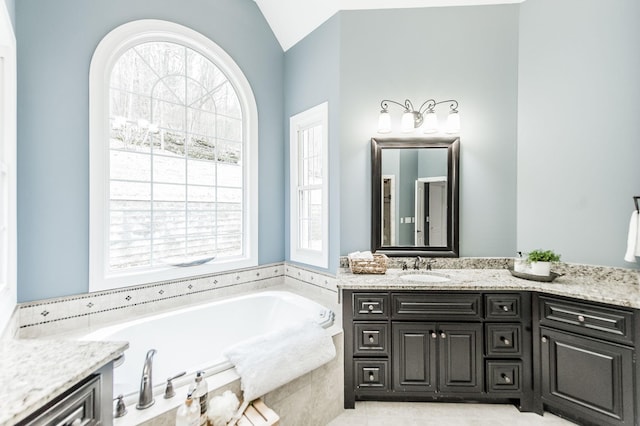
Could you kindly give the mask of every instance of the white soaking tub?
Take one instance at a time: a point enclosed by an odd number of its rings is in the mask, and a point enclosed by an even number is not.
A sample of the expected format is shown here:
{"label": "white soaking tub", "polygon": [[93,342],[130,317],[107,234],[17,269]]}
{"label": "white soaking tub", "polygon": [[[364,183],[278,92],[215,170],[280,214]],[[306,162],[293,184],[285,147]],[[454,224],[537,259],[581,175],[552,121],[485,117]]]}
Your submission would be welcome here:
{"label": "white soaking tub", "polygon": [[181,309],[147,317],[116,325],[105,327],[84,336],[81,340],[128,341],[130,346],[125,352],[124,362],[114,369],[114,397],[120,394],[131,397],[139,392],[142,370],[147,351],[153,348],[157,351],[153,359],[152,375],[155,396],[161,394],[167,379],[183,371],[187,373],[177,384],[192,381],[196,371],[202,370],[209,376],[233,367],[222,354],[230,346],[252,337],[273,331],[285,326],[311,319],[326,329],[333,324],[334,315],[331,310],[307,298],[285,291],[265,291]]}

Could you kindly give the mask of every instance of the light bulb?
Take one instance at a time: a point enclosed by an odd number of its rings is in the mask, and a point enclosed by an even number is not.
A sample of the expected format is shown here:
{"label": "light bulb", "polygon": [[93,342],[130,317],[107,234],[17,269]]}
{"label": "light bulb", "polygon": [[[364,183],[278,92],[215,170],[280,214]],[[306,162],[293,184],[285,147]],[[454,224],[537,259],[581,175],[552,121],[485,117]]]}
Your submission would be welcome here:
{"label": "light bulb", "polygon": [[459,114],[457,110],[452,110],[449,114],[447,120],[446,133],[458,133],[460,130],[460,118]]}
{"label": "light bulb", "polygon": [[408,133],[413,132],[415,128],[414,125],[415,120],[414,117],[414,113],[408,110],[403,113],[402,118],[401,125],[401,129],[403,133]]}
{"label": "light bulb", "polygon": [[388,111],[384,110],[380,112],[378,126],[378,133],[390,133],[391,131],[391,117]]}
{"label": "light bulb", "polygon": [[429,110],[425,112],[424,116],[423,133],[427,134],[430,133],[434,133],[438,131],[438,122],[436,114],[433,110]]}

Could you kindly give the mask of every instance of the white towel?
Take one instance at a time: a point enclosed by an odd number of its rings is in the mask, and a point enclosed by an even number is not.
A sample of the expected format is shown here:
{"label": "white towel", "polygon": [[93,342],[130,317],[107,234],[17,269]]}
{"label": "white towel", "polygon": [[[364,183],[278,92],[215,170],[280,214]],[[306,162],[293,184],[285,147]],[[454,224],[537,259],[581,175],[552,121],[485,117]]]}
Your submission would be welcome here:
{"label": "white towel", "polygon": [[371,251],[365,251],[363,252],[357,251],[348,254],[348,258],[354,260],[374,260],[374,257]]}
{"label": "white towel", "polygon": [[625,255],[624,260],[628,262],[636,262],[636,257],[640,257],[640,226],[639,222],[640,218],[637,209],[632,214],[630,220],[626,254]]}
{"label": "white towel", "polygon": [[245,401],[251,401],[319,367],[335,357],[336,353],[332,338],[321,326],[311,321],[308,321],[291,326],[260,336],[245,341],[231,347],[224,354],[234,366],[241,378],[241,388],[243,392]]}

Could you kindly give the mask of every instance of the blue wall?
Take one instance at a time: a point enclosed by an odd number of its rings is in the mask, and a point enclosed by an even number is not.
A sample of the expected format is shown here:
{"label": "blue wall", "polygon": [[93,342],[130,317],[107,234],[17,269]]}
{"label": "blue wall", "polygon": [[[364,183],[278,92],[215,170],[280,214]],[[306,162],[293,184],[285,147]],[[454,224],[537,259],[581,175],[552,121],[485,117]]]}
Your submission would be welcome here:
{"label": "blue wall", "polygon": [[[370,248],[370,138],[376,135],[379,106],[382,99],[402,101],[407,98],[419,104],[431,97],[440,100],[455,98],[459,101],[461,118],[460,247],[462,256],[512,256],[516,249],[516,155],[518,40],[518,5],[451,7],[341,12],[341,153],[341,254]],[[397,108],[391,111],[397,128],[402,110]],[[436,112],[446,114],[446,107]]]}
{"label": "blue wall", "polygon": [[92,54],[99,41],[115,27],[133,20],[151,18],[168,20],[187,26],[207,36],[227,51],[244,72],[254,91],[259,113],[259,163],[260,229],[259,262],[263,264],[284,260],[284,184],[283,130],[282,126],[284,57],[282,50],[255,3],[249,0],[111,0],[107,1],[63,0],[31,0],[17,2],[18,96],[18,298],[20,302],[88,292],[89,214],[88,76]]}
{"label": "blue wall", "polygon": [[637,266],[623,261],[626,246],[629,217],[633,208],[632,195],[640,195],[640,34],[640,2],[636,0],[620,0],[613,2],[602,0],[526,0],[520,8],[520,41],[518,127],[518,248],[525,251],[537,248],[551,248],[562,254],[562,259],[569,262],[628,267]]}
{"label": "blue wall", "polygon": [[[329,110],[329,269],[333,273],[337,270],[340,253],[340,195],[345,189],[341,187],[340,170],[340,130],[344,122],[341,117],[340,86],[340,15],[337,14],[285,53],[285,107],[284,112],[285,144],[285,181],[284,186],[287,194],[289,193],[289,120],[291,116],[327,101]],[[284,234],[286,249],[286,259],[290,259],[289,242],[290,236],[288,226]],[[286,223],[289,223],[289,200],[287,196],[285,202]]]}

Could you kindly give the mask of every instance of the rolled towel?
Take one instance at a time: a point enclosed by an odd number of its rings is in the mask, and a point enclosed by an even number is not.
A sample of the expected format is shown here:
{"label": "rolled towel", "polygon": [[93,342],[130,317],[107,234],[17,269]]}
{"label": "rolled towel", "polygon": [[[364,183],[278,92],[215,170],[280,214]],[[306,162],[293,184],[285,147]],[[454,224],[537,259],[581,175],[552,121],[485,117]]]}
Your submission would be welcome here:
{"label": "rolled towel", "polygon": [[640,218],[639,214],[637,210],[634,210],[630,218],[629,229],[627,244],[627,250],[624,259],[626,261],[636,263],[636,256],[640,257],[640,223],[639,225]]}
{"label": "rolled towel", "polygon": [[357,251],[348,254],[348,258],[352,260],[374,260],[374,257],[371,251],[367,251],[361,252]]}
{"label": "rolled towel", "polygon": [[287,327],[245,341],[231,347],[224,354],[234,366],[241,378],[241,386],[245,402],[253,400],[319,367],[335,357],[336,353],[332,338],[321,326],[312,321],[307,321]]}

